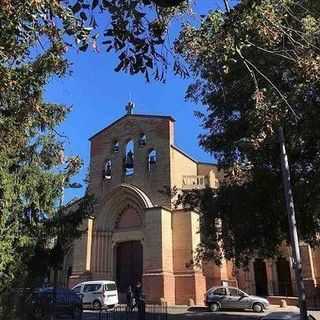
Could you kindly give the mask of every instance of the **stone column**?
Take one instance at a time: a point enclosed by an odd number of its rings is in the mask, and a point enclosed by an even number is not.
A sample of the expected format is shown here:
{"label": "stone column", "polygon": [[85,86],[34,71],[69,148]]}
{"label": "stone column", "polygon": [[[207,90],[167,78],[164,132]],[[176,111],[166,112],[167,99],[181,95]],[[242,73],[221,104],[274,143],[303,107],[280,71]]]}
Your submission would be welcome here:
{"label": "stone column", "polygon": [[312,249],[312,261],[314,269],[314,271],[316,282],[319,287],[320,283],[320,250],[317,246],[317,248]]}
{"label": "stone column", "polygon": [[[194,297],[194,301],[196,305],[202,305],[204,302],[204,294],[206,291],[206,281],[205,277],[203,273],[202,267],[195,265],[193,267],[194,277],[195,293]],[[195,259],[196,251],[201,240],[200,237],[200,227],[199,214],[195,212],[190,212],[191,226],[192,248],[192,260],[195,261]],[[227,274],[227,270],[226,268],[226,272]]]}
{"label": "stone column", "polygon": [[256,293],[255,278],[254,270],[253,261],[250,261],[248,265],[247,279],[248,283],[248,293],[253,294],[255,294]]}
{"label": "stone column", "polygon": [[[81,228],[84,231],[80,238],[75,240],[73,243],[73,257],[72,270],[72,274],[69,279],[69,287],[71,287],[79,282],[91,279],[91,273],[86,270],[88,265],[91,265],[91,257],[88,262],[87,256],[88,244],[88,229],[89,219],[83,221]],[[92,237],[92,233],[91,236]]]}
{"label": "stone column", "polygon": [[306,244],[301,243],[299,247],[300,247],[301,257],[302,262],[303,280],[305,284],[306,292],[307,295],[312,295],[316,284],[315,277],[315,273],[312,258],[312,254],[310,246]]}
{"label": "stone column", "polygon": [[109,231],[107,231],[107,243],[106,247],[107,253],[106,270],[107,278],[111,280],[112,278],[112,266],[113,254],[112,237],[112,233]]}
{"label": "stone column", "polygon": [[179,210],[173,213],[173,249],[174,255],[173,259],[174,263],[174,269],[176,293],[176,297],[175,304],[188,304],[190,299],[196,304],[203,304],[203,296],[206,290],[206,279],[202,273],[202,269],[194,265],[195,256],[195,251],[200,241],[199,226],[199,217],[196,212]]}
{"label": "stone column", "polygon": [[93,278],[98,279],[106,279],[110,280],[111,276],[109,272],[108,265],[110,259],[109,252],[109,232],[105,230],[101,229],[102,230],[97,230],[93,231],[92,247],[91,260],[91,271],[93,275]]}
{"label": "stone column", "polygon": [[173,274],[173,258],[172,235],[171,212],[161,207],[147,209],[145,212],[144,248],[143,259],[144,266],[143,283],[147,301],[155,303],[159,303],[161,298],[164,298],[167,303],[171,304],[175,304],[175,286]]}
{"label": "stone column", "polygon": [[272,260],[272,270],[273,286],[273,293],[274,295],[278,295],[279,293],[278,275],[277,272],[276,261],[274,260]]}
{"label": "stone column", "polygon": [[270,259],[265,261],[266,265],[267,280],[268,284],[268,295],[273,296],[275,294],[274,289],[273,269],[273,261]]}
{"label": "stone column", "polygon": [[92,243],[93,225],[93,218],[91,217],[89,217],[87,223],[87,234],[86,253],[86,266],[85,268],[86,272],[90,272],[91,270],[91,259]]}

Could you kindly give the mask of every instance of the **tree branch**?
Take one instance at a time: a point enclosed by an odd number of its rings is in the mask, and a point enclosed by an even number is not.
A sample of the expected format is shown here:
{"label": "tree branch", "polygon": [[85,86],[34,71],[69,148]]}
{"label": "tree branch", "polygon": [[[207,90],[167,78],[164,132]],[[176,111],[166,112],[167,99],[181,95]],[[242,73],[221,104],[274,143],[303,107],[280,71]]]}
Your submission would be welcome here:
{"label": "tree branch", "polygon": [[230,13],[230,9],[229,0],[222,0],[224,1],[225,9],[227,13]]}

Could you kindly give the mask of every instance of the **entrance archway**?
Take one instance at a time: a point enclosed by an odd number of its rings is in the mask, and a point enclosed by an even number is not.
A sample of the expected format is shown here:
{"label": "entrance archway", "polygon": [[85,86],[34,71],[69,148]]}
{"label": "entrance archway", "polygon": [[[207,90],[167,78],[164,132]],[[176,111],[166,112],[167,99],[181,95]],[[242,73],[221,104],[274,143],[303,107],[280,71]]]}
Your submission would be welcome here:
{"label": "entrance archway", "polygon": [[276,263],[278,279],[279,295],[284,296],[292,296],[293,294],[292,290],[292,286],[289,262],[284,258],[278,258],[277,263]]}
{"label": "entrance archway", "polygon": [[142,281],[143,267],[143,250],[142,245],[140,241],[127,241],[119,243],[115,248],[116,264],[116,278],[118,289],[120,293],[125,293],[130,285],[135,286],[138,281]]}
{"label": "entrance archway", "polygon": [[268,295],[268,283],[267,278],[266,265],[263,259],[255,259],[254,264],[254,273],[255,279],[256,293],[257,295],[266,296]]}

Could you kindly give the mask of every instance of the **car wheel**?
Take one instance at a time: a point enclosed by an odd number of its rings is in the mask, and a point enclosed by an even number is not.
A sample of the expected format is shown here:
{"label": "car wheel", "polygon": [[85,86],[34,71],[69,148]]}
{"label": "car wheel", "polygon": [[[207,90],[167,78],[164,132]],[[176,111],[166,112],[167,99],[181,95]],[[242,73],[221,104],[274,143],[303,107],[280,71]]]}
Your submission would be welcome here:
{"label": "car wheel", "polygon": [[102,306],[101,302],[97,300],[95,300],[92,305],[94,310],[101,310]]}
{"label": "car wheel", "polygon": [[264,309],[263,305],[259,303],[255,303],[252,308],[254,312],[260,313],[264,311]]}
{"label": "car wheel", "polygon": [[72,319],[79,320],[83,319],[82,318],[82,306],[78,305],[76,305],[73,307],[72,314]]}
{"label": "car wheel", "polygon": [[209,304],[209,311],[214,312],[215,312],[219,310],[219,304],[217,303],[213,303]]}

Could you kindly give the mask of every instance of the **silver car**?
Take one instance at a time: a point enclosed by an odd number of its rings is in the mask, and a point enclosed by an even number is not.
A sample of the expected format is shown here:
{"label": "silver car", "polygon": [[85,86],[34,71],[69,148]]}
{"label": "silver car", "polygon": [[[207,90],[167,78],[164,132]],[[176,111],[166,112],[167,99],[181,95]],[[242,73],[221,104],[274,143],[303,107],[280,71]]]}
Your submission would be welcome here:
{"label": "silver car", "polygon": [[267,299],[260,297],[249,295],[238,288],[232,287],[220,286],[222,287],[214,287],[208,290],[205,296],[205,303],[208,307],[210,311],[214,312],[220,309],[251,309],[255,312],[262,312],[269,307],[269,303]]}

